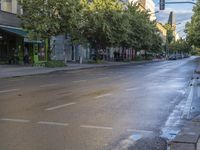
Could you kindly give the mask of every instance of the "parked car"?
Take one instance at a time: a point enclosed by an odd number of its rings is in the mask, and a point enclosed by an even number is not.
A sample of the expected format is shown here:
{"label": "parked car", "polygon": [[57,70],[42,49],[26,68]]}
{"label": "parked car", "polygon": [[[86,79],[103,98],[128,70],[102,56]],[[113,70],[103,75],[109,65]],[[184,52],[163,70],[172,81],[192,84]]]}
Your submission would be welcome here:
{"label": "parked car", "polygon": [[169,58],[169,60],[176,60],[176,58],[177,60],[176,55],[170,55]]}

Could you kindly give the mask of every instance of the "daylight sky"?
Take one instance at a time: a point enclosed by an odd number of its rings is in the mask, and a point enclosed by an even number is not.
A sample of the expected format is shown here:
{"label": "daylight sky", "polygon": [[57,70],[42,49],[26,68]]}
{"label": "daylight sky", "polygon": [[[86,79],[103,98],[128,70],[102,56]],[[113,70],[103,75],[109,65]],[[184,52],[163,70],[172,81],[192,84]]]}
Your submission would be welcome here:
{"label": "daylight sky", "polygon": [[[185,38],[185,35],[184,30],[186,22],[190,21],[190,19],[193,13],[192,11],[193,5],[191,4],[173,4],[175,5],[168,4],[167,6],[166,4],[166,9],[162,11],[158,11],[160,12],[156,14],[157,18],[158,21],[164,23],[164,24],[167,23],[170,11],[173,11],[175,15],[176,19],[177,27],[177,31],[181,37]],[[188,1],[195,2],[194,0],[166,0],[166,2],[184,1]],[[159,0],[154,0],[154,1],[156,5],[156,11],[159,10]]]}

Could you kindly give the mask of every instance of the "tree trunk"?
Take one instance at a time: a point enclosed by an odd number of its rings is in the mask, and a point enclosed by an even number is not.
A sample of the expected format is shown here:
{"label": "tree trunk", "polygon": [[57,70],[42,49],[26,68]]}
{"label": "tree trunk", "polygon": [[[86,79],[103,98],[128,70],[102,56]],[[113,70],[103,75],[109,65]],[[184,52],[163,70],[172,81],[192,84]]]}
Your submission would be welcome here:
{"label": "tree trunk", "polygon": [[146,50],[144,50],[145,52],[144,56],[145,54],[145,60],[147,60],[147,55]]}
{"label": "tree trunk", "polygon": [[135,48],[135,59],[137,56],[137,50]]}

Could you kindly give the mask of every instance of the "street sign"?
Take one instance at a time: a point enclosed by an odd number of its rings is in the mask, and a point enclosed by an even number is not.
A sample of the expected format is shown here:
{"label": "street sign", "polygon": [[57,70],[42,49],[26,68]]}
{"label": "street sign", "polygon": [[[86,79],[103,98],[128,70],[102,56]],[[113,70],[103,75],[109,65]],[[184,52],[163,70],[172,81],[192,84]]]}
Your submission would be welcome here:
{"label": "street sign", "polygon": [[165,0],[160,0],[160,10],[165,10]]}

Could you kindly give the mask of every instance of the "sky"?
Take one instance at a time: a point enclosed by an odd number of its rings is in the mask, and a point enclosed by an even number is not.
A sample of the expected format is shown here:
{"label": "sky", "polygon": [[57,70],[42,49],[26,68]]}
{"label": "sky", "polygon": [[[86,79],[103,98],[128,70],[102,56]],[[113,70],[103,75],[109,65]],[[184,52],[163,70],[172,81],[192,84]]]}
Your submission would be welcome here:
{"label": "sky", "polygon": [[[177,31],[180,36],[180,37],[185,38],[184,27],[185,29],[185,25],[189,20],[190,22],[191,17],[193,13],[192,9],[194,5],[190,4],[166,4],[165,9],[165,10],[160,11],[159,8],[159,0],[154,0],[156,7],[156,11],[159,11],[156,15],[158,21],[164,24],[167,23],[169,17],[169,13],[172,11],[173,11],[176,18],[177,27]],[[195,0],[164,0],[167,2],[181,2],[186,1],[195,2]]]}

